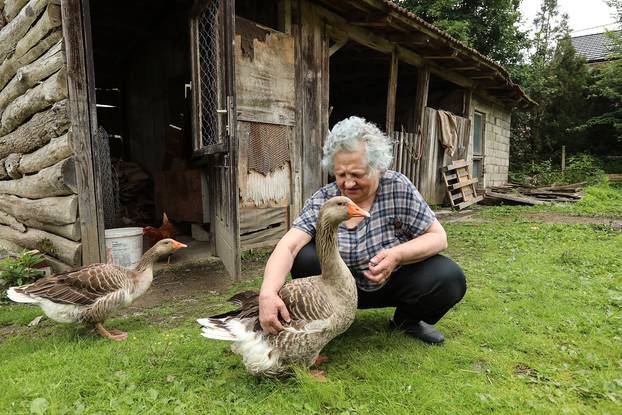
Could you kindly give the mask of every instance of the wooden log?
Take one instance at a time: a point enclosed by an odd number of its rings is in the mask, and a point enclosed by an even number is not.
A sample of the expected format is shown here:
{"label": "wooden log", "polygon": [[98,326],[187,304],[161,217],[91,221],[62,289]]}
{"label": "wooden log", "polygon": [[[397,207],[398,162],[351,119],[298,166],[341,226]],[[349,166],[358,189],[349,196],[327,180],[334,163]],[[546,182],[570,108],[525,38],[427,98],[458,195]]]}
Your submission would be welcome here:
{"label": "wooden log", "polygon": [[6,19],[4,15],[4,0],[0,0],[0,30],[7,24]]}
{"label": "wooden log", "polygon": [[0,193],[11,194],[22,197],[38,199],[48,197],[68,195],[75,193],[77,190],[74,159],[70,157],[50,167],[45,168],[36,174],[30,176],[26,176],[20,179],[4,181],[0,182]]}
{"label": "wooden log", "polygon": [[80,226],[79,222],[75,222],[70,224],[62,225],[57,225],[41,222],[35,219],[25,219],[22,224],[25,225],[29,228],[33,228],[46,231],[69,239],[75,241],[79,241],[81,233],[80,232]]}
{"label": "wooden log", "polygon": [[0,210],[0,224],[8,225],[10,227],[20,232],[24,232],[26,231],[26,227],[12,216]]}
{"label": "wooden log", "polygon": [[62,42],[57,42],[49,51],[36,61],[18,70],[17,73],[9,83],[0,92],[0,117],[5,109],[11,102],[41,81],[61,69],[64,64],[64,56],[61,49]]}
{"label": "wooden log", "polygon": [[71,266],[59,260],[48,255],[43,254],[45,261],[49,264],[53,271],[53,272],[58,273],[70,271],[76,268],[75,266]]}
{"label": "wooden log", "polygon": [[4,0],[4,9],[2,13],[7,23],[14,19],[28,2],[28,0]]}
{"label": "wooden log", "polygon": [[57,137],[65,133],[68,129],[70,125],[70,121],[67,106],[67,99],[57,103],[49,110],[35,114],[28,122],[22,125],[12,132],[4,136],[0,136],[0,158],[4,158],[12,153],[29,153],[40,148],[49,142],[53,137]]}
{"label": "wooden log", "polygon": [[21,154],[13,153],[7,157],[4,162],[5,169],[8,176],[12,179],[17,179],[21,178],[21,174],[18,170],[21,158]]}
{"label": "wooden log", "polygon": [[4,239],[29,249],[36,249],[43,253],[47,254],[64,262],[70,265],[76,265],[80,263],[81,253],[81,244],[53,234],[48,232],[32,228],[28,228],[26,232],[19,232],[7,226],[0,225],[0,239]]}
{"label": "wooden log", "polygon": [[26,6],[22,8],[15,18],[10,21],[0,32],[0,61],[4,61],[14,49],[18,41],[23,38],[32,24],[43,11],[48,4],[48,0],[30,0]]}
{"label": "wooden log", "polygon": [[13,77],[20,68],[32,62],[50,49],[57,42],[62,39],[62,34],[61,30],[56,30],[23,55],[18,55],[14,53],[13,55],[0,64],[0,88],[3,88]]}
{"label": "wooden log", "polygon": [[47,167],[51,166],[68,157],[73,153],[70,144],[70,140],[69,133],[59,137],[54,138],[46,145],[33,153],[22,155],[19,165],[18,170],[22,175],[37,172]]}
{"label": "wooden log", "polygon": [[0,131],[0,136],[4,135],[12,131],[34,114],[50,107],[55,103],[68,97],[66,69],[63,68],[57,72],[41,84],[31,89],[8,105],[2,116]]}
{"label": "wooden log", "polygon": [[39,199],[34,199],[22,198],[12,195],[0,194],[0,209],[14,217],[21,222],[27,222],[33,219],[43,223],[59,225],[64,225],[73,223],[77,221],[78,203],[78,198],[74,195],[62,197],[54,197]]}
{"label": "wooden log", "polygon": [[61,26],[61,16],[60,7],[54,4],[50,4],[37,22],[26,34],[23,38],[18,41],[15,47],[15,55],[22,56],[28,51],[53,31]]}

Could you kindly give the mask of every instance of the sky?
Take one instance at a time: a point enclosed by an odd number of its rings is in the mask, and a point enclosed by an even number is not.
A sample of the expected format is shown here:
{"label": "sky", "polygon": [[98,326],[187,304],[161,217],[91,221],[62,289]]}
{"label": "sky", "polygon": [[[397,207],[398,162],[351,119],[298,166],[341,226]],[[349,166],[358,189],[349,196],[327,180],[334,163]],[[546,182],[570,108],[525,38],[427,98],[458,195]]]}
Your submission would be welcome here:
{"label": "sky", "polygon": [[[605,28],[612,29],[616,29],[612,15],[614,9],[606,5],[605,1],[601,0],[558,0],[560,15],[566,12],[569,16],[569,23],[573,36],[587,35],[587,34],[603,32]],[[533,20],[540,7],[542,0],[522,0],[520,9],[523,16],[523,27],[531,29]],[[606,23],[608,26],[603,27]]]}

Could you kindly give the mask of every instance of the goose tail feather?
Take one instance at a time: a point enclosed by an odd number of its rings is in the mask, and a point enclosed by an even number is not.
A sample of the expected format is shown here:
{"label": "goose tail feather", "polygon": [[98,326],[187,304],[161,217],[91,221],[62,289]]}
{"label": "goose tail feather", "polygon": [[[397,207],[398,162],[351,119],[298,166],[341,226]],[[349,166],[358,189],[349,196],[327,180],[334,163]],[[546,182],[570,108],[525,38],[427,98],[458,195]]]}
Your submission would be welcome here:
{"label": "goose tail feather", "polygon": [[239,341],[239,331],[242,327],[242,324],[234,320],[230,319],[204,318],[196,321],[202,326],[202,336],[212,339],[218,340],[235,341]]}
{"label": "goose tail feather", "polygon": [[26,294],[16,291],[16,288],[22,288],[20,287],[11,287],[7,290],[7,294],[8,298],[15,302],[20,303],[37,303],[38,301],[30,296],[31,295]]}

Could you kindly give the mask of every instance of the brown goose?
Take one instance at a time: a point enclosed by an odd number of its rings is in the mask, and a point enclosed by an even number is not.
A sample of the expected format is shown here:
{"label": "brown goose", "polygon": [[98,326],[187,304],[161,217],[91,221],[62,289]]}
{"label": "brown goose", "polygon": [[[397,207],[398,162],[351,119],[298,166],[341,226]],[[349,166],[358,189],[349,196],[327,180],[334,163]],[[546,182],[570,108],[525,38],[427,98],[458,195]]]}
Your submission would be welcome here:
{"label": "brown goose", "polygon": [[202,335],[209,338],[233,341],[232,350],[242,356],[247,370],[254,375],[279,376],[287,374],[292,364],[312,365],[325,345],[348,328],[354,320],[357,307],[357,292],[354,278],[339,254],[337,238],[337,229],[340,223],[354,216],[370,216],[367,212],[361,209],[347,197],[340,196],[329,199],[321,208],[317,222],[316,245],[322,271],[321,275],[293,280],[284,285],[278,293],[289,310],[291,323],[283,323],[286,329],[275,335],[263,333],[258,320],[258,293],[241,293],[233,297],[232,301],[242,305],[240,309],[226,314],[197,320],[203,326]]}
{"label": "brown goose", "polygon": [[107,330],[101,323],[115,310],[129,305],[149,288],[153,279],[153,264],[161,257],[167,256],[179,249],[187,246],[172,239],[164,239],[157,243],[143,255],[135,269],[131,270],[112,264],[94,264],[72,271],[42,278],[31,284],[9,288],[7,292],[8,297],[15,302],[37,304],[50,319],[63,323],[79,322],[95,326],[96,331],[102,336],[112,340],[121,341],[127,337],[127,333],[115,329]]}

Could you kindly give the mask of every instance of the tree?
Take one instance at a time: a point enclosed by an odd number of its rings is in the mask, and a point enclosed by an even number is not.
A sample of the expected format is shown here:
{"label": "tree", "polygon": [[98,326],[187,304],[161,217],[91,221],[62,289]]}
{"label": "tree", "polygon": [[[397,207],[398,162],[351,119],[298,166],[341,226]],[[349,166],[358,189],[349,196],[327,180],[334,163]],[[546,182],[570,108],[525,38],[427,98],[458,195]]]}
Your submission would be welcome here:
{"label": "tree", "polygon": [[520,0],[394,0],[401,6],[406,8],[463,42],[511,69],[520,63],[523,57],[522,53],[527,48],[527,35],[518,26],[521,16],[519,10]]}
{"label": "tree", "polygon": [[[612,41],[612,47],[610,51],[610,61],[594,70],[593,75],[594,79],[589,100],[591,117],[577,129],[586,132],[593,137],[592,144],[594,148],[604,153],[613,152],[622,152],[622,32],[612,32],[608,34]],[[608,5],[616,9],[617,22],[622,26],[622,0],[609,0]]]}

